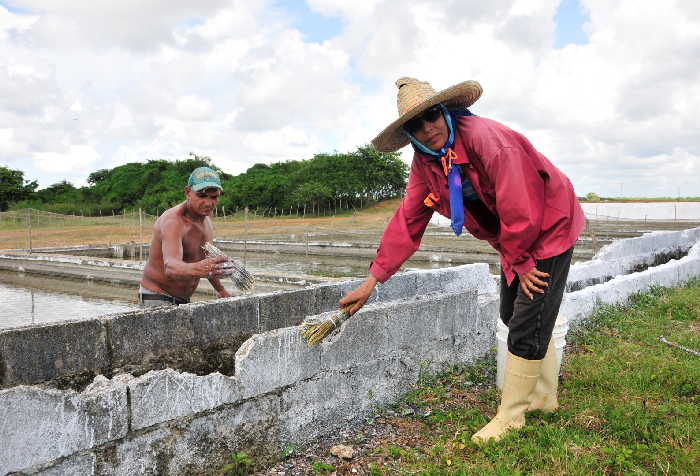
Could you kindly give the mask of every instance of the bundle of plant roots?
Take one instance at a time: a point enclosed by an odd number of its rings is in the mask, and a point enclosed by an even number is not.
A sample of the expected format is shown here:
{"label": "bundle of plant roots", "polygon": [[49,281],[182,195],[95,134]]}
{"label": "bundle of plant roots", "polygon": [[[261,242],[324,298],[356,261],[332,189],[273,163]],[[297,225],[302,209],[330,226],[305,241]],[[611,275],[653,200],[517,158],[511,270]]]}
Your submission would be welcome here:
{"label": "bundle of plant roots", "polygon": [[227,261],[220,263],[220,264],[224,271],[224,276],[229,276],[236,287],[243,291],[248,291],[252,289],[254,284],[254,278],[241,263],[227,256],[212,243],[208,242],[201,246],[207,257],[226,256]]}
{"label": "bundle of plant roots", "polygon": [[323,316],[318,316],[305,320],[301,325],[302,334],[310,347],[314,347],[333,331],[339,327],[342,323],[350,317],[349,309],[350,305],[333,314],[328,317]]}

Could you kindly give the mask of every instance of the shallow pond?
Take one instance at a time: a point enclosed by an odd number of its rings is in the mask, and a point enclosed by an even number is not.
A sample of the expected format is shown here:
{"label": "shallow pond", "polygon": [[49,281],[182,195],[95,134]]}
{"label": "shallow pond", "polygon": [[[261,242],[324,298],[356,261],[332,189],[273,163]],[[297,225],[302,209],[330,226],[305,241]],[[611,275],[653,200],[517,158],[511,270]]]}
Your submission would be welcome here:
{"label": "shallow pond", "polygon": [[[76,280],[0,270],[0,329],[19,326],[59,321],[90,318],[106,314],[137,309],[137,285],[122,285],[90,280]],[[271,250],[267,252],[230,253],[234,258],[244,262],[247,268],[252,274],[266,277],[256,282],[254,293],[261,293],[295,288],[295,286],[283,284],[277,277],[298,277],[353,278],[366,276],[370,260],[360,256],[354,257],[327,255],[284,254]],[[439,268],[453,265],[448,261],[431,261],[409,260],[402,270]],[[217,296],[206,291],[206,285],[192,297],[194,301],[210,300]],[[224,279],[224,284],[230,292],[236,292],[229,281]],[[83,254],[77,251],[75,255]]]}
{"label": "shallow pond", "polygon": [[[48,280],[44,278],[4,272],[0,274],[0,329],[68,320],[85,319],[107,314],[135,309],[137,305],[135,298],[130,299],[127,295],[135,296],[133,288],[129,291],[111,286],[103,286],[111,289],[111,300],[101,297],[100,287],[90,282],[74,282],[67,280]],[[61,285],[66,291],[56,290],[57,284]],[[48,290],[37,290],[37,285]]]}

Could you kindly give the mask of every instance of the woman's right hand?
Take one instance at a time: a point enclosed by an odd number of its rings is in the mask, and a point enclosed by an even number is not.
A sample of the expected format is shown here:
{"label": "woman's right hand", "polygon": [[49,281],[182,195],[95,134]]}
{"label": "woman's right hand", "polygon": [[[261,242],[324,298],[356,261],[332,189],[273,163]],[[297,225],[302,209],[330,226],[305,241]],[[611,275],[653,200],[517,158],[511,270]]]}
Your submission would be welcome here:
{"label": "woman's right hand", "polygon": [[349,314],[352,315],[359,311],[369,298],[371,295],[378,281],[373,275],[369,275],[365,281],[357,288],[349,292],[339,300],[339,306],[341,309],[349,306]]}

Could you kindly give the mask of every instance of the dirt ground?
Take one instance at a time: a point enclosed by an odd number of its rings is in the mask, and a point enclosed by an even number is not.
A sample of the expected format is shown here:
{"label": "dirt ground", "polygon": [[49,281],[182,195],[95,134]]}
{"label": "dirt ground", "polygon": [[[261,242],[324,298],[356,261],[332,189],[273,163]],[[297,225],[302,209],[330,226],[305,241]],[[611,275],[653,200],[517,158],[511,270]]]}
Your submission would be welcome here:
{"label": "dirt ground", "polygon": [[[435,399],[435,403],[424,406],[415,406],[405,401],[384,409],[364,420],[351,423],[351,428],[337,432],[331,437],[319,439],[302,450],[295,448],[287,458],[270,466],[264,465],[254,474],[268,476],[289,476],[319,474],[312,466],[322,463],[333,466],[335,470],[330,470],[325,474],[338,475],[371,475],[371,465],[381,469],[380,474],[392,474],[398,459],[387,453],[388,446],[403,448],[429,447],[431,428],[426,422],[432,412],[449,412],[468,407],[490,417],[493,413],[493,403],[483,396],[493,385],[495,378],[495,355],[489,355],[491,364],[482,369],[484,381],[479,383],[474,382],[467,388],[450,387],[444,399]],[[331,454],[330,448],[335,445],[342,445],[350,447],[354,450],[354,456],[350,459],[343,459]],[[424,397],[423,403],[429,403],[431,397]]]}

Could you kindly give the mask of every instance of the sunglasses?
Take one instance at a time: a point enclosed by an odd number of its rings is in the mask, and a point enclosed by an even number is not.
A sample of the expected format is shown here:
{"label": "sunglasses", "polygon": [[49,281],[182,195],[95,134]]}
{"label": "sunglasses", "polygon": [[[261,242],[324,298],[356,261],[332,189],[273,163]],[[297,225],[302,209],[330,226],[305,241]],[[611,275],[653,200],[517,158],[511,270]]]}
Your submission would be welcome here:
{"label": "sunglasses", "polygon": [[413,118],[406,122],[403,127],[409,134],[414,134],[420,130],[423,126],[424,121],[429,122],[435,122],[438,118],[442,116],[442,109],[440,105],[436,105],[427,110],[419,116]]}

